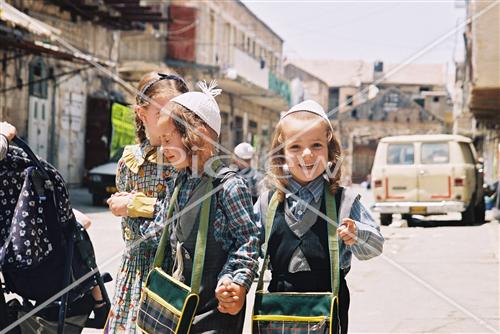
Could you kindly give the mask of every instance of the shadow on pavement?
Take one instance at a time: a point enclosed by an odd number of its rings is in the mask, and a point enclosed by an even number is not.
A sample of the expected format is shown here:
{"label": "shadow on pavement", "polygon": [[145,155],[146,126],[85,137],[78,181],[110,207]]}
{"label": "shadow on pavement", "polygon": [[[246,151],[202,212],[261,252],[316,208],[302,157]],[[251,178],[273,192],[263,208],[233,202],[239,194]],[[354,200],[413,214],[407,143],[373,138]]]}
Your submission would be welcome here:
{"label": "shadow on pavement", "polygon": [[[430,220],[415,218],[417,217],[412,217],[412,218],[408,220],[407,219],[408,227],[422,227],[426,228],[437,227],[462,227],[467,226],[469,225],[464,225],[461,220]],[[481,225],[489,223],[489,221],[479,224],[475,224],[472,226],[481,226]]]}

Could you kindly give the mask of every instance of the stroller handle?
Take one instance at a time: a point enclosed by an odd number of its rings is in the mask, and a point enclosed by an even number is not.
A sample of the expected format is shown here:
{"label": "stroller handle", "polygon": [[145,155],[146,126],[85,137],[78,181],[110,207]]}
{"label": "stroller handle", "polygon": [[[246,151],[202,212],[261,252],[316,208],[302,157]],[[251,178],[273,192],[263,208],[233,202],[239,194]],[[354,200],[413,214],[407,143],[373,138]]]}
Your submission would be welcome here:
{"label": "stroller handle", "polygon": [[49,180],[49,177],[44,167],[38,158],[33,152],[25,141],[16,136],[11,140],[16,144],[16,145],[22,149],[23,149],[30,159],[36,166],[39,170],[45,180]]}

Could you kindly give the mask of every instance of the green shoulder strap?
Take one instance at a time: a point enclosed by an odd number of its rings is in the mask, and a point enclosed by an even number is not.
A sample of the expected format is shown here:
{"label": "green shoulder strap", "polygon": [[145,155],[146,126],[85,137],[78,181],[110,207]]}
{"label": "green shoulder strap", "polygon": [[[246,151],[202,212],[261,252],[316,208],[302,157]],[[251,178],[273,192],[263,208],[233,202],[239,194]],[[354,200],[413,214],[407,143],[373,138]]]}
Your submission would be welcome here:
{"label": "green shoulder strap", "polygon": [[[200,215],[200,222],[197,234],[195,253],[193,259],[193,268],[191,282],[191,291],[194,293],[199,293],[204,264],[210,212],[211,202],[212,196],[209,196],[203,200]],[[154,267],[161,267],[164,260],[166,247],[168,247],[170,242],[170,234],[168,228],[164,228],[157,251],[155,255],[154,263]],[[167,220],[171,218],[174,210],[174,204],[177,199],[179,191],[179,187],[177,185],[171,198],[167,216]],[[212,178],[210,178],[206,185],[204,194],[211,193],[213,186]]]}
{"label": "green shoulder strap", "polygon": [[330,259],[331,281],[331,285],[333,292],[334,296],[338,296],[339,289],[340,283],[340,267],[339,244],[337,234],[337,228],[338,224],[337,211],[335,197],[329,190],[325,184],[325,197],[326,209],[327,217],[332,220],[327,222],[328,230],[328,235],[329,255]]}
{"label": "green shoulder strap", "polygon": [[[271,199],[267,208],[266,218],[265,225],[265,242],[263,246],[264,250],[264,262],[260,273],[257,287],[257,291],[263,291],[263,280],[265,271],[267,268],[269,259],[268,254],[268,244],[273,225],[274,221],[274,217],[279,203],[277,192],[275,191],[271,198]],[[260,199],[264,199],[263,197]]]}
{"label": "green shoulder strap", "polygon": [[[338,296],[339,284],[340,284],[339,251],[337,232],[337,215],[336,204],[334,196],[328,191],[328,187],[325,186],[325,199],[327,215],[331,221],[327,222],[328,230],[328,237],[329,253],[331,273],[331,284],[334,296]],[[267,211],[265,226],[264,261],[259,277],[257,288],[257,291],[263,291],[263,281],[265,270],[267,269],[269,260],[268,253],[268,244],[274,221],[274,218],[279,202],[276,191],[270,201]]]}
{"label": "green shoulder strap", "polygon": [[[201,281],[204,265],[205,256],[209,222],[210,216],[210,211],[212,194],[204,199],[201,209],[200,217],[200,221],[199,228],[197,234],[196,245],[194,254],[192,274],[191,281],[191,292],[198,294],[200,290]],[[206,185],[204,194],[208,194],[213,190],[213,185],[212,178],[210,178]]]}
{"label": "green shoulder strap", "polygon": [[[162,233],[159,245],[155,254],[154,262],[153,264],[153,268],[160,267],[162,266],[164,260],[166,247],[169,243],[169,237],[168,228],[165,226]],[[174,208],[174,204],[177,199],[180,188],[178,184],[175,188],[171,198],[170,197],[170,202],[167,214],[166,220],[170,219],[172,216]]]}

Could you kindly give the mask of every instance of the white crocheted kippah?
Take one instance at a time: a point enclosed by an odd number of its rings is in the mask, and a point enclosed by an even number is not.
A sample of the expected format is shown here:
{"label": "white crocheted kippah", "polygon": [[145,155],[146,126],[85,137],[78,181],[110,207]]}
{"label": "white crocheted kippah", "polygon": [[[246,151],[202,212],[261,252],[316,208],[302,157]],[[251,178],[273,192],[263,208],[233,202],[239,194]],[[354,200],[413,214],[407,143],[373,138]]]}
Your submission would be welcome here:
{"label": "white crocheted kippah", "polygon": [[197,83],[198,86],[201,90],[201,92],[188,92],[180,95],[170,100],[181,105],[188,109],[197,115],[211,128],[216,132],[218,136],[220,135],[221,125],[221,121],[220,110],[215,98],[217,95],[221,94],[222,90],[216,88],[217,84],[215,80],[212,80],[208,86],[204,80]]}

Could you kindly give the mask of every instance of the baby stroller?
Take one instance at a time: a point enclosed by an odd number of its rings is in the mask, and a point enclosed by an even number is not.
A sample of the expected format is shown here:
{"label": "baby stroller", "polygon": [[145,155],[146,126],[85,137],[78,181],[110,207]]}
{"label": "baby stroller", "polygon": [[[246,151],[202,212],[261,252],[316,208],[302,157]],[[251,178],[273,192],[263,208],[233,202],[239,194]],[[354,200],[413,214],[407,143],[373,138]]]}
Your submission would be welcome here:
{"label": "baby stroller", "polygon": [[[109,311],[110,303],[104,284],[112,279],[109,274],[100,274],[97,267],[93,247],[88,234],[73,214],[64,180],[55,168],[44,161],[40,161],[22,140],[16,137],[13,141],[18,147],[10,147],[6,157],[0,163],[0,271],[3,278],[0,302],[0,333],[80,333],[84,327],[103,328],[106,319],[103,313]],[[92,289],[100,289],[104,306],[99,312],[95,307]],[[15,297],[6,301],[5,294],[14,294],[21,299]],[[94,318],[89,317],[94,310]]]}

